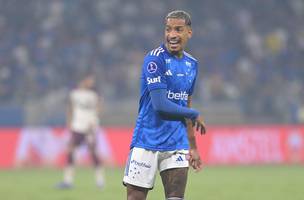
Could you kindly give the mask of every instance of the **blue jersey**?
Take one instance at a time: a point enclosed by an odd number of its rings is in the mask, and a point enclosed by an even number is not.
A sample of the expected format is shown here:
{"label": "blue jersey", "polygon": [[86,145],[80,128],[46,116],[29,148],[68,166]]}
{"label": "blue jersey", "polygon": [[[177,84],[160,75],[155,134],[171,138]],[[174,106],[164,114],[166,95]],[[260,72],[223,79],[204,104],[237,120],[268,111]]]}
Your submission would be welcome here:
{"label": "blue jersey", "polygon": [[173,55],[169,53],[164,45],[161,46],[151,51],[145,56],[142,68],[141,81],[141,89],[140,93],[139,112],[135,127],[131,144],[131,148],[138,147],[150,150],[167,151],[185,149],[189,149],[186,124],[182,121],[171,121],[162,119],[159,113],[154,110],[149,92],[156,89],[167,89],[167,98],[171,101],[181,106],[187,106],[188,97],[192,95],[197,74],[197,60],[187,53],[185,51],[182,58],[177,58]]}

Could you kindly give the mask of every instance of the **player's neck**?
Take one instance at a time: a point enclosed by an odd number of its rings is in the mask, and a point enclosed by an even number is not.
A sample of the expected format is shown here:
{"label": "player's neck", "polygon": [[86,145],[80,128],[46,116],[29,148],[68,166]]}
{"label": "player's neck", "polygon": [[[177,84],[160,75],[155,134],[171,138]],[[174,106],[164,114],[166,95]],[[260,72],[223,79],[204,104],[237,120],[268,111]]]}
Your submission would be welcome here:
{"label": "player's neck", "polygon": [[177,52],[171,52],[169,51],[173,56],[179,59],[183,58],[183,51]]}
{"label": "player's neck", "polygon": [[174,52],[170,51],[168,47],[167,46],[166,44],[165,46],[166,50],[172,55],[176,57],[176,58],[180,58],[179,59],[183,57],[183,50],[176,52]]}
{"label": "player's neck", "polygon": [[183,56],[183,51],[181,51],[176,54],[174,55],[178,58],[182,58]]}

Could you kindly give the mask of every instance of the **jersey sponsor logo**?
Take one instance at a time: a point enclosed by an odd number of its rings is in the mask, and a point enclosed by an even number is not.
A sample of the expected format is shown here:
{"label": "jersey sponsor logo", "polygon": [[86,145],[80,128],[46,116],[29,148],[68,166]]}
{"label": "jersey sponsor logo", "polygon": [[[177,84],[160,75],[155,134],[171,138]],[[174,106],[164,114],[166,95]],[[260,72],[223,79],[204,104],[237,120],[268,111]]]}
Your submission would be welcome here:
{"label": "jersey sponsor logo", "polygon": [[151,165],[144,162],[139,162],[133,159],[130,163],[140,167],[149,168],[151,168]]}
{"label": "jersey sponsor logo", "polygon": [[187,91],[182,91],[178,93],[175,93],[170,90],[168,91],[167,92],[167,97],[168,99],[179,100],[188,100],[188,96],[190,96],[185,92]]}
{"label": "jersey sponsor logo", "polygon": [[152,78],[148,77],[147,79],[147,83],[148,85],[152,83],[156,83],[159,82],[160,83],[161,82],[161,78],[159,75],[158,77]]}
{"label": "jersey sponsor logo", "polygon": [[150,73],[154,73],[157,71],[157,67],[158,68],[156,63],[154,62],[149,62],[147,66],[147,71]]}
{"label": "jersey sponsor logo", "polygon": [[172,76],[173,75],[170,69],[166,71],[165,74],[165,75],[170,76]]}
{"label": "jersey sponsor logo", "polygon": [[184,74],[180,73],[176,75],[180,77],[186,75]]}

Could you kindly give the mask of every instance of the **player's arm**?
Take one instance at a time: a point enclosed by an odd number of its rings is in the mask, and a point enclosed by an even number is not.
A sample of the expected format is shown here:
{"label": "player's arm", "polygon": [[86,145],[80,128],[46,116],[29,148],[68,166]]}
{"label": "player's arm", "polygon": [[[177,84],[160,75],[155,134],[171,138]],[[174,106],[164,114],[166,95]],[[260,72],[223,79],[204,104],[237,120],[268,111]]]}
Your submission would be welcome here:
{"label": "player's arm", "polygon": [[[195,137],[195,133],[193,129],[192,121],[187,119],[186,121],[187,129],[189,144],[191,149],[197,149],[196,141]],[[187,103],[187,107],[191,108],[192,106],[192,97],[190,96],[189,95]]]}
{"label": "player's arm", "polygon": [[[196,171],[200,171],[202,168],[202,163],[197,147],[195,135],[192,123],[192,121],[188,119],[186,121],[188,138],[190,147],[189,156],[189,163],[192,168]],[[187,104],[187,105],[190,109],[192,106],[192,98],[193,97],[189,96]]]}
{"label": "player's arm", "polygon": [[97,104],[96,108],[99,119],[100,118],[103,112],[103,106],[104,102],[102,97],[100,96],[98,96],[97,99]]}
{"label": "player's arm", "polygon": [[167,99],[166,92],[168,91],[165,89],[157,89],[150,91],[150,95],[152,103],[154,110],[160,114],[163,117],[167,119],[169,118],[177,120],[182,120],[186,118],[189,119],[194,120],[199,116],[199,112],[193,109],[185,107],[179,105],[174,103]]}
{"label": "player's arm", "polygon": [[66,125],[69,130],[71,128],[71,124],[73,112],[73,108],[71,98],[71,96],[68,101],[68,103],[66,113]]}
{"label": "player's arm", "polygon": [[156,89],[151,91],[150,90],[150,94],[152,102],[153,107],[155,111],[159,112],[162,117],[163,115],[166,119],[168,118],[179,119],[181,120],[186,119],[190,119],[192,126],[196,126],[197,131],[200,131],[202,135],[206,132],[204,123],[197,110],[190,108],[184,107],[174,103],[167,99],[166,93],[166,89]]}

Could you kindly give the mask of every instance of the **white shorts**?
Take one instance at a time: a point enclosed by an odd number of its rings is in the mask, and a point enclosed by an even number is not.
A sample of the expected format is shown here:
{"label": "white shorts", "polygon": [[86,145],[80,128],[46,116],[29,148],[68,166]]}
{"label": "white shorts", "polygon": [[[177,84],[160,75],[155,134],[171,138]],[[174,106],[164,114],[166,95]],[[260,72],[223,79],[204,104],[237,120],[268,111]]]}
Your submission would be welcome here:
{"label": "white shorts", "polygon": [[189,167],[189,163],[185,156],[190,152],[188,150],[184,150],[168,151],[164,152],[147,150],[140,148],[135,147],[130,151],[128,160],[126,166],[123,181],[124,184],[129,184],[145,188],[152,189],[154,185],[157,170],[162,171],[173,168],[182,168]]}

